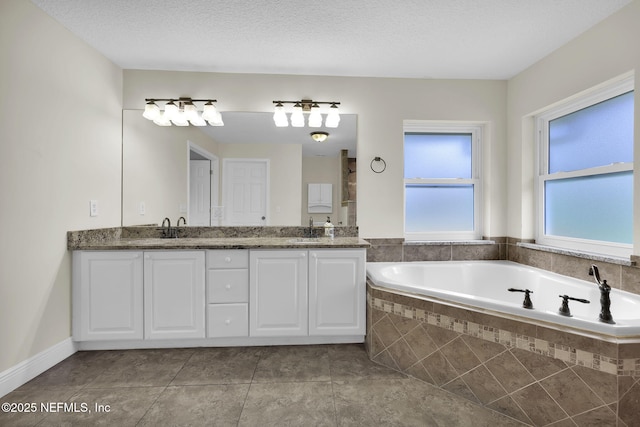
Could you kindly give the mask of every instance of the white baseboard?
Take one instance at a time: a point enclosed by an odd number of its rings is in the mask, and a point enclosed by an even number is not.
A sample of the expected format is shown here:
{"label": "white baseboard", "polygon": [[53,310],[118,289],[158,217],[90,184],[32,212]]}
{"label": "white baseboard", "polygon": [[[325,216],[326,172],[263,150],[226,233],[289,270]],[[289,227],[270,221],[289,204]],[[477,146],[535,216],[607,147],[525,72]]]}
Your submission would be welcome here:
{"label": "white baseboard", "polygon": [[0,373],[0,397],[4,396],[60,362],[73,354],[77,351],[76,345],[70,337],[16,365]]}

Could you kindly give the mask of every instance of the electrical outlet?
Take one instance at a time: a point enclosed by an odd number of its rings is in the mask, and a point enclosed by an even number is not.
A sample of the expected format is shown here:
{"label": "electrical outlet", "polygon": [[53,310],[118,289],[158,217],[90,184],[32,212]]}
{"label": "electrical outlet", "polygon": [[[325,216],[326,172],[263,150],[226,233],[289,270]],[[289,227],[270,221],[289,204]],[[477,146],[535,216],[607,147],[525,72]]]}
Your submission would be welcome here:
{"label": "electrical outlet", "polygon": [[98,215],[98,201],[96,200],[90,200],[90,216],[93,217],[99,216]]}
{"label": "electrical outlet", "polygon": [[139,204],[139,215],[145,215],[146,211],[145,201],[141,201]]}

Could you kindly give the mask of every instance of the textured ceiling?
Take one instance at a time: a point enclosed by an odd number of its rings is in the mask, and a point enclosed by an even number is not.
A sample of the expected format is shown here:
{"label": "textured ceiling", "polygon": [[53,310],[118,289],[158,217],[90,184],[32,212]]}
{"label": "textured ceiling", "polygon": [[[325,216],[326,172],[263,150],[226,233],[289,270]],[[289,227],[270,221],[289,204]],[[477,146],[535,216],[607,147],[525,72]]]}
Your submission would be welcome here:
{"label": "textured ceiling", "polygon": [[627,4],[630,0],[310,0],[33,0],[31,1],[122,68],[191,71],[422,78],[507,79],[515,75]]}

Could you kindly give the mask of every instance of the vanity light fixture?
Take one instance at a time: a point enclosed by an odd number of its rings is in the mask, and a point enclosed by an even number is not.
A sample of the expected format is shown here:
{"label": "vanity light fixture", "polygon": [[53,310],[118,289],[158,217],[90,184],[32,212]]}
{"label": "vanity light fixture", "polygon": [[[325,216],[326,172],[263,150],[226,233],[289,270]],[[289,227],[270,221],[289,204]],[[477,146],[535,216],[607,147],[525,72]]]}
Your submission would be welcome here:
{"label": "vanity light fixture", "polygon": [[315,131],[310,133],[311,138],[316,142],[323,142],[329,137],[329,133],[322,131]]}
{"label": "vanity light fixture", "polygon": [[[160,126],[171,126],[172,124],[178,126],[187,126],[190,124],[194,126],[206,126],[208,124],[212,126],[224,126],[221,114],[217,110],[215,105],[216,99],[192,99],[188,97],[182,97],[171,99],[161,99],[147,98],[143,117],[153,121]],[[156,102],[167,102],[164,106],[164,111],[161,111]],[[198,108],[195,103],[199,103],[204,102],[202,112],[198,112]]]}
{"label": "vanity light fixture", "polygon": [[308,122],[309,127],[322,127],[322,115],[320,111],[320,104],[331,105],[327,113],[325,121],[325,127],[334,128],[338,127],[340,121],[340,117],[338,111],[338,106],[341,102],[327,101],[315,101],[307,99],[303,99],[299,101],[272,101],[275,105],[274,116],[273,115],[274,122],[277,127],[287,127],[289,123],[285,109],[284,104],[293,104],[293,108],[290,119],[292,127],[304,127],[305,123],[305,118],[303,113],[309,113]]}

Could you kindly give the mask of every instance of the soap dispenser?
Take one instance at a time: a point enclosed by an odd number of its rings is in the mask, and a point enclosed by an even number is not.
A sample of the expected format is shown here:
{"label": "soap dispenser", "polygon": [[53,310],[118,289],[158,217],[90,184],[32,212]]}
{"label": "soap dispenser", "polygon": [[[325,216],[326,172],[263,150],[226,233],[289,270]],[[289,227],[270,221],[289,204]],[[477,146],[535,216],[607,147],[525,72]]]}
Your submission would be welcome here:
{"label": "soap dispenser", "polygon": [[330,217],[327,217],[327,221],[324,225],[325,237],[329,237],[329,238],[333,239],[335,234],[335,230],[334,226],[331,222]]}

